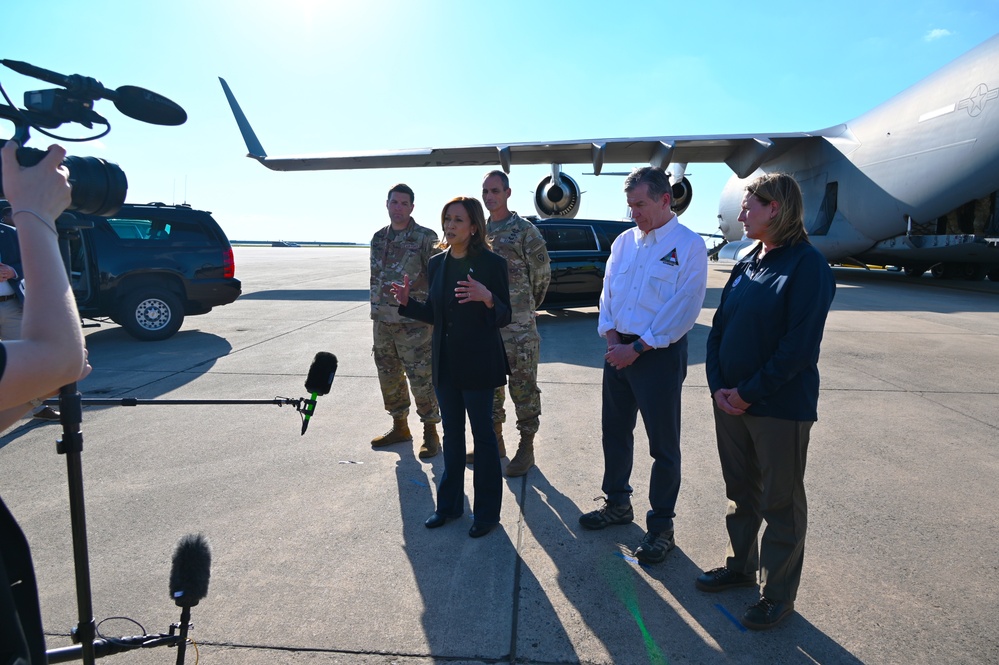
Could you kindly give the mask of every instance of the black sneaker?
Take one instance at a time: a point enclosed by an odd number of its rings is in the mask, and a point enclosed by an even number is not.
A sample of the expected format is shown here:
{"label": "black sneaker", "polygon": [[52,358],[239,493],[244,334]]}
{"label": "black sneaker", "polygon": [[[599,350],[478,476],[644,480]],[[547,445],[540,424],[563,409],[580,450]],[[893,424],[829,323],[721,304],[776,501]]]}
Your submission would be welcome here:
{"label": "black sneaker", "polygon": [[60,420],[60,413],[48,406],[43,406],[43,408],[33,414],[32,418],[49,421],[56,421]]}
{"label": "black sneaker", "polygon": [[711,592],[717,592],[738,587],[748,587],[756,585],[755,575],[740,573],[724,567],[719,567],[703,573],[695,580],[695,586],[702,591]]}
{"label": "black sneaker", "polygon": [[659,532],[649,531],[646,535],[641,543],[634,553],[635,557],[641,562],[649,564],[654,564],[662,562],[666,557],[667,553],[674,548],[675,544],[673,531],[663,531]]}
{"label": "black sneaker", "polygon": [[793,612],[793,601],[775,601],[762,596],[758,603],[748,608],[740,622],[748,628],[755,630],[767,630],[777,625]]}
{"label": "black sneaker", "polygon": [[630,503],[620,503],[622,504],[611,503],[605,500],[603,507],[595,511],[581,515],[579,518],[580,525],[587,529],[594,530],[602,529],[607,526],[612,525],[618,525],[631,523],[634,519],[634,515],[632,507]]}

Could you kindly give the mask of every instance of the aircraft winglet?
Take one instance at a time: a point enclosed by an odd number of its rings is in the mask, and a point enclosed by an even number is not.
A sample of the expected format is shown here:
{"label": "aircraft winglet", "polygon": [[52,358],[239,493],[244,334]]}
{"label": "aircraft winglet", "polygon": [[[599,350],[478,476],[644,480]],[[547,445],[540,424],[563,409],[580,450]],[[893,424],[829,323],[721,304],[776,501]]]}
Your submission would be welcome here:
{"label": "aircraft winglet", "polygon": [[236,100],[227,83],[223,78],[218,77],[221,84],[248,150],[248,156],[262,162],[267,156],[262,146]]}

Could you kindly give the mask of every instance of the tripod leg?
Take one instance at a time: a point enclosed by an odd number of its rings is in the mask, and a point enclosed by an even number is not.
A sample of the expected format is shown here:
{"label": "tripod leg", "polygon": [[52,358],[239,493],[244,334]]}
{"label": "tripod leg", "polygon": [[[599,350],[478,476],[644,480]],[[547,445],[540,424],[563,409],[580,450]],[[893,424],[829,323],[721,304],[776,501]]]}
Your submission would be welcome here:
{"label": "tripod leg", "polygon": [[94,643],[96,628],[93,617],[91,581],[90,577],[83,484],[82,461],[83,436],[80,427],[82,415],[81,396],[76,387],[76,383],[61,387],[60,394],[60,414],[63,430],[62,438],[57,441],[57,452],[66,455],[69,490],[70,510],[79,621],[77,635],[83,648],[83,662],[87,665],[93,665],[95,661]]}

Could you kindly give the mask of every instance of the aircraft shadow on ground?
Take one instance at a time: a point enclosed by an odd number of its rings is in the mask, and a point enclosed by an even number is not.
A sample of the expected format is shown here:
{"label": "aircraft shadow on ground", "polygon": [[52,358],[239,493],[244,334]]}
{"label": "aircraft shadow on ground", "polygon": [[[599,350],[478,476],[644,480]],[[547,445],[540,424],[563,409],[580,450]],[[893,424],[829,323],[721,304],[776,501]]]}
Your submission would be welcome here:
{"label": "aircraft shadow on ground", "polygon": [[[77,386],[84,399],[84,427],[87,412],[93,409],[118,408],[114,406],[86,405],[86,398],[113,399],[128,397],[154,399],[194,380],[210,370],[218,359],[229,354],[232,348],[227,340],[219,336],[195,330],[180,331],[169,339],[156,342],[142,342],[132,337],[120,327],[114,326],[87,335],[86,340],[89,361],[94,371]],[[0,437],[0,448],[37,427],[51,426],[58,429],[60,423],[52,421],[28,420]]]}
{"label": "aircraft shadow on ground", "polygon": [[[593,532],[579,528],[578,520],[583,511],[551,484],[537,467],[524,480],[507,480],[521,504],[525,525],[541,549],[549,555],[557,570],[557,582],[560,590],[615,663],[646,662],[657,665],[673,662],[787,662],[858,663],[862,662],[797,613],[771,633],[750,633],[735,619],[759,597],[757,589],[743,589],[723,594],[708,594],[697,591],[692,581],[702,572],[682,550],[682,536],[664,563],[654,566],[643,565],[631,556],[630,548],[637,546],[644,534],[643,516],[637,514],[634,524]],[[520,616],[517,630],[522,645],[552,640],[549,623],[543,617]],[[524,597],[545,594],[542,586],[529,587],[534,575],[523,575],[521,607],[525,606]],[[518,654],[529,659],[552,656],[547,647],[544,654]],[[673,603],[666,603],[660,595],[672,597]],[[524,494],[519,491],[521,482],[526,482]],[[694,626],[709,634],[705,639]]]}
{"label": "aircraft shadow on ground", "polygon": [[927,276],[916,278],[907,277],[903,274],[878,270],[870,271],[853,268],[834,268],[834,274],[838,289],[832,305],[832,310],[849,311],[887,311],[933,313],[954,313],[968,311],[999,311],[999,282],[984,281],[942,280]]}
{"label": "aircraft shadow on ground", "polygon": [[334,301],[357,302],[368,302],[370,298],[369,290],[350,289],[272,289],[242,294],[239,299],[244,300],[302,301]]}

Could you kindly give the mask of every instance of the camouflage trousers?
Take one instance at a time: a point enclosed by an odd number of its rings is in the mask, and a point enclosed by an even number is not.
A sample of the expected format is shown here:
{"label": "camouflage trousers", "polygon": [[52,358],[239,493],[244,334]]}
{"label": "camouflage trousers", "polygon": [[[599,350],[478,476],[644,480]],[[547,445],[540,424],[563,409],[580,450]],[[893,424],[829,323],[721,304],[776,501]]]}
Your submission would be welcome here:
{"label": "camouflage trousers", "polygon": [[374,339],[373,353],[385,408],[394,419],[408,416],[411,403],[406,380],[407,376],[417,407],[417,412],[422,422],[439,423],[441,418],[432,382],[432,326],[421,323],[393,323],[374,321],[373,335]]}
{"label": "camouflage trousers", "polygon": [[[508,383],[510,396],[514,404],[517,420],[517,427],[520,432],[527,434],[536,434],[539,428],[539,417],[541,413],[541,391],[537,384],[537,371],[540,353],[540,336],[533,321],[529,327],[518,328],[502,327],[501,332],[511,372]],[[504,406],[506,392],[504,387],[500,386],[495,391],[493,403],[493,423],[503,423],[507,420]]]}

